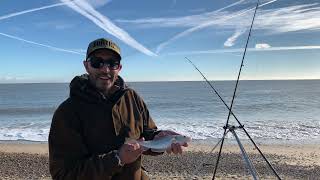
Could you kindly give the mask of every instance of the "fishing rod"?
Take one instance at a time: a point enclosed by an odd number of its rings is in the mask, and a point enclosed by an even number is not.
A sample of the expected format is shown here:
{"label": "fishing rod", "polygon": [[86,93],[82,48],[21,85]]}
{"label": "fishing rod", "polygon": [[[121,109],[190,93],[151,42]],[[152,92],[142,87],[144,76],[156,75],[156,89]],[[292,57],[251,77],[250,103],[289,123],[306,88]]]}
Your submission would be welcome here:
{"label": "fishing rod", "polygon": [[[224,128],[224,133],[222,134],[225,134],[228,127],[229,123],[230,116],[234,101],[236,92],[238,85],[242,68],[244,65],[243,66],[245,56],[246,54],[248,44],[251,34],[251,32],[253,25],[256,14],[259,4],[259,0],[258,0],[256,6],[253,18],[252,19],[252,20],[249,32],[246,43],[240,67],[236,83],[232,99],[229,112],[228,115],[225,127]],[[224,141],[224,138],[221,143],[217,159],[215,166],[213,177],[212,179],[214,179],[217,171],[217,169],[221,155],[223,145]]]}
{"label": "fishing rod", "polygon": [[[281,179],[278,175],[274,168],[273,168],[271,164],[268,160],[264,155],[260,149],[257,145],[253,140],[244,127],[245,126],[241,123],[237,117],[229,107],[219,93],[214,87],[212,84],[199,69],[189,58],[185,57],[188,61],[188,62],[192,64],[195,69],[201,74],[204,79],[213,90],[215,93],[223,103],[228,110],[231,111],[232,116],[233,116],[238,123],[240,128],[242,128],[243,129],[245,133],[253,144],[263,158],[266,162],[270,168],[278,178],[279,179]],[[227,132],[223,134],[223,136],[216,145],[211,152],[215,149],[218,144],[222,141],[228,132],[227,130]],[[224,129],[227,129],[225,126]]]}
{"label": "fishing rod", "polygon": [[[198,68],[189,58],[185,57],[185,59],[187,59],[191,65],[193,65],[194,68],[201,74],[205,81],[206,81],[216,94],[223,103],[225,106],[231,113],[236,120],[240,122],[236,116],[226,103],[224,99],[222,98],[218,92],[210,82]],[[241,122],[240,125],[241,126],[242,126]]]}
{"label": "fishing rod", "polygon": [[[242,128],[247,136],[248,136],[250,140],[259,152],[261,155],[278,179],[281,179],[275,170],[258,147],[246,130],[244,127],[232,111],[232,109],[234,102],[235,96],[239,81],[241,72],[244,65],[244,60],[246,53],[248,45],[249,40],[250,38],[253,25],[258,7],[260,2],[258,0],[255,9],[249,32],[246,43],[244,51],[242,58],[241,64],[238,75],[232,99],[230,109],[228,106],[219,94],[212,85],[198,68],[194,65],[190,59],[186,58],[196,69],[202,76],[222,101],[229,111],[227,121],[225,126],[224,127],[224,131],[222,140],[217,160],[214,171],[213,178],[214,180],[216,173],[217,169],[220,158],[224,140],[224,138],[227,132],[228,132],[227,129],[230,129],[229,124],[230,115],[232,114],[233,116],[239,124],[239,128]],[[251,171],[251,173],[256,180],[255,173]],[[240,142],[238,141],[240,147],[242,146]],[[244,157],[246,157],[245,155],[244,153]]]}

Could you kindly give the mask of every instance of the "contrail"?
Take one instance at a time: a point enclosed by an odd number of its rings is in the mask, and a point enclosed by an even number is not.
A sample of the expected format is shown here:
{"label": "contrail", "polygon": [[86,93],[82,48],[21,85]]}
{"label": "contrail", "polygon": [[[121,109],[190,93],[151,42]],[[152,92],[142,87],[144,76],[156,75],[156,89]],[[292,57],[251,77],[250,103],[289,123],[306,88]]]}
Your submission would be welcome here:
{"label": "contrail", "polygon": [[84,16],[90,20],[98,26],[107,32],[121,40],[125,43],[143,53],[150,56],[157,56],[157,55],[148,49],[146,48],[134,39],[126,32],[122,29],[111,22],[108,18],[104,16],[93,8],[91,5],[86,2],[82,0],[76,1],[77,2],[72,2],[64,0],[59,0],[65,3],[71,8],[77,12]]}
{"label": "contrail", "polygon": [[[248,51],[252,52],[256,52],[273,51],[278,51],[297,50],[311,50],[320,49],[320,46],[289,46],[287,47],[279,47],[261,48],[248,48]],[[183,55],[202,54],[214,54],[233,53],[243,52],[243,48],[239,48],[235,49],[224,49],[218,50],[220,49],[214,50],[195,51],[189,51],[181,52],[169,53],[165,55]]]}
{"label": "contrail", "polygon": [[[0,20],[1,20],[17,16],[22,15],[24,14],[33,12],[42,10],[51,8],[55,7],[62,6],[66,5],[66,2],[62,2],[64,3],[59,3],[46,6],[45,6],[38,8],[31,9],[18,12],[9,14],[8,15],[0,16]],[[70,0],[72,1],[74,0]],[[70,2],[69,0],[68,2]]]}
{"label": "contrail", "polygon": [[[156,52],[158,53],[166,46],[176,40],[187,35],[188,35],[193,32],[207,27],[215,24],[217,22],[215,21],[211,22],[208,22],[201,24],[198,26],[193,27],[186,30],[180,33],[168,40],[162,43],[157,47],[157,51]],[[255,9],[256,8],[252,8],[248,9],[232,16],[230,16],[226,18],[221,20],[221,21],[225,21],[235,17],[237,17],[246,13],[250,11]],[[269,4],[274,2],[278,0],[272,0],[263,4],[259,5],[259,7],[262,7]]]}
{"label": "contrail", "polygon": [[[160,44],[161,45],[158,45],[156,52],[158,55],[160,51],[166,46],[174,40],[178,38],[174,38],[180,35],[178,33],[178,35],[172,38],[165,42]],[[243,2],[245,0],[240,0],[240,1],[233,3],[225,7],[224,7],[212,12],[212,13],[216,13],[226,9],[234,6],[239,4]]]}
{"label": "contrail", "polygon": [[[77,1],[80,5],[75,4],[77,3],[71,3],[76,1],[77,0],[60,0],[63,2],[50,5],[32,9],[22,11],[2,16],[0,16],[0,20],[2,20],[32,12],[38,11],[55,7],[68,5],[70,7],[89,19],[101,28],[105,30],[105,31],[118,38],[130,46],[140,51],[141,52],[150,56],[157,56],[157,55],[146,48],[135,40],[126,32],[112,23],[109,19],[102,15],[98,12],[89,4],[81,0]],[[31,41],[24,41],[27,42],[33,42]],[[21,40],[23,39],[19,38],[17,38]],[[32,44],[36,44],[38,43],[34,43]],[[11,35],[7,36],[8,37]]]}
{"label": "contrail", "polygon": [[82,53],[75,51],[64,49],[52,46],[39,43],[32,41],[26,40],[18,37],[3,33],[0,32],[0,35],[13,39],[21,41],[32,44],[48,48],[53,50],[65,52],[81,55],[85,55],[86,54]]}
{"label": "contrail", "polygon": [[219,9],[213,12],[216,12],[214,13],[219,12],[228,8],[232,7],[241,3],[246,0],[240,0],[240,1],[233,3],[225,7]]}
{"label": "contrail", "polygon": [[237,38],[242,35],[242,34],[246,32],[246,29],[238,29],[232,36],[228,38],[224,44],[224,46],[230,47],[233,46]]}

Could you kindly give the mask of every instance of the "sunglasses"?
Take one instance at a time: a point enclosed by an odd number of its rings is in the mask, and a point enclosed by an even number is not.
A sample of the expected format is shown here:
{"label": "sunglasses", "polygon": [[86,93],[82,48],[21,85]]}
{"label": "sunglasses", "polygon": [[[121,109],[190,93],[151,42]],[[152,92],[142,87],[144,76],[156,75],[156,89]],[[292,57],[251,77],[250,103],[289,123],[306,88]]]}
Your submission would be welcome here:
{"label": "sunglasses", "polygon": [[87,59],[90,63],[93,68],[98,69],[103,68],[101,67],[106,66],[111,70],[118,70],[120,67],[120,61],[115,59],[110,59],[106,60],[99,57],[92,56]]}

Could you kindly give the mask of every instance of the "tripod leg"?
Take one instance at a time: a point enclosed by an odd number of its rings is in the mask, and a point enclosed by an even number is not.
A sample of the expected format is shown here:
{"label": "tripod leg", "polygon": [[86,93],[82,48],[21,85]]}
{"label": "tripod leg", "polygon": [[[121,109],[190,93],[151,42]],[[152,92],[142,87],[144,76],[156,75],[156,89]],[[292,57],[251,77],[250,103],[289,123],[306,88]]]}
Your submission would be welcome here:
{"label": "tripod leg", "polygon": [[257,174],[255,169],[246,152],[243,146],[240,141],[240,140],[237,135],[235,131],[233,129],[231,130],[230,130],[236,139],[237,142],[239,146],[243,157],[246,164],[250,171],[250,172],[252,175],[254,179],[255,180],[259,179],[257,178]]}
{"label": "tripod leg", "polygon": [[[271,164],[268,160],[264,155],[260,149],[253,140],[244,127],[241,128],[243,129],[245,133],[253,144],[260,154],[265,161],[276,176],[279,180],[281,180],[280,176],[278,174]],[[242,125],[238,119],[237,121],[240,125],[241,127]]]}
{"label": "tripod leg", "polygon": [[227,133],[227,131],[225,128],[223,135],[222,141],[220,147],[217,159],[215,166],[215,167],[212,180],[216,179],[215,178],[216,173],[217,171],[218,165],[220,158],[221,154],[224,141],[225,137]]}

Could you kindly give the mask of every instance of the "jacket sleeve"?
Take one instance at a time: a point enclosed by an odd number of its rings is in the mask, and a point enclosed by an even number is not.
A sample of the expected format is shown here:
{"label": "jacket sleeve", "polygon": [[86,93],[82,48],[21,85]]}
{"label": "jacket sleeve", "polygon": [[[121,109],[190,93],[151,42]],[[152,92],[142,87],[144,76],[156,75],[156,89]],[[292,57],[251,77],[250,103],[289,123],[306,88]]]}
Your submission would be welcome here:
{"label": "jacket sleeve", "polygon": [[139,110],[142,117],[143,123],[143,131],[141,136],[145,138],[145,140],[152,140],[154,137],[158,132],[157,127],[155,123],[150,115],[149,111],[147,107],[147,106],[143,100],[136,92],[132,90],[133,91],[133,95],[135,99]]}
{"label": "jacket sleeve", "polygon": [[[150,115],[149,111],[146,104],[145,103],[141,97],[136,93],[135,93],[138,104],[143,121],[143,131],[141,135],[141,137],[144,137],[146,141],[147,140],[151,140],[160,132],[162,132],[157,129],[157,127],[155,123]],[[144,155],[148,155],[155,156],[163,154],[163,152],[153,152],[150,150],[143,152]]]}
{"label": "jacket sleeve", "polygon": [[53,179],[104,179],[109,176],[111,176],[115,173],[122,169],[120,165],[119,167],[119,162],[115,155],[115,152],[109,152],[102,154],[93,155],[89,153],[82,139],[80,124],[79,120],[76,115],[69,106],[62,104],[56,111],[53,117],[48,140],[49,148],[49,165],[50,173]]}

